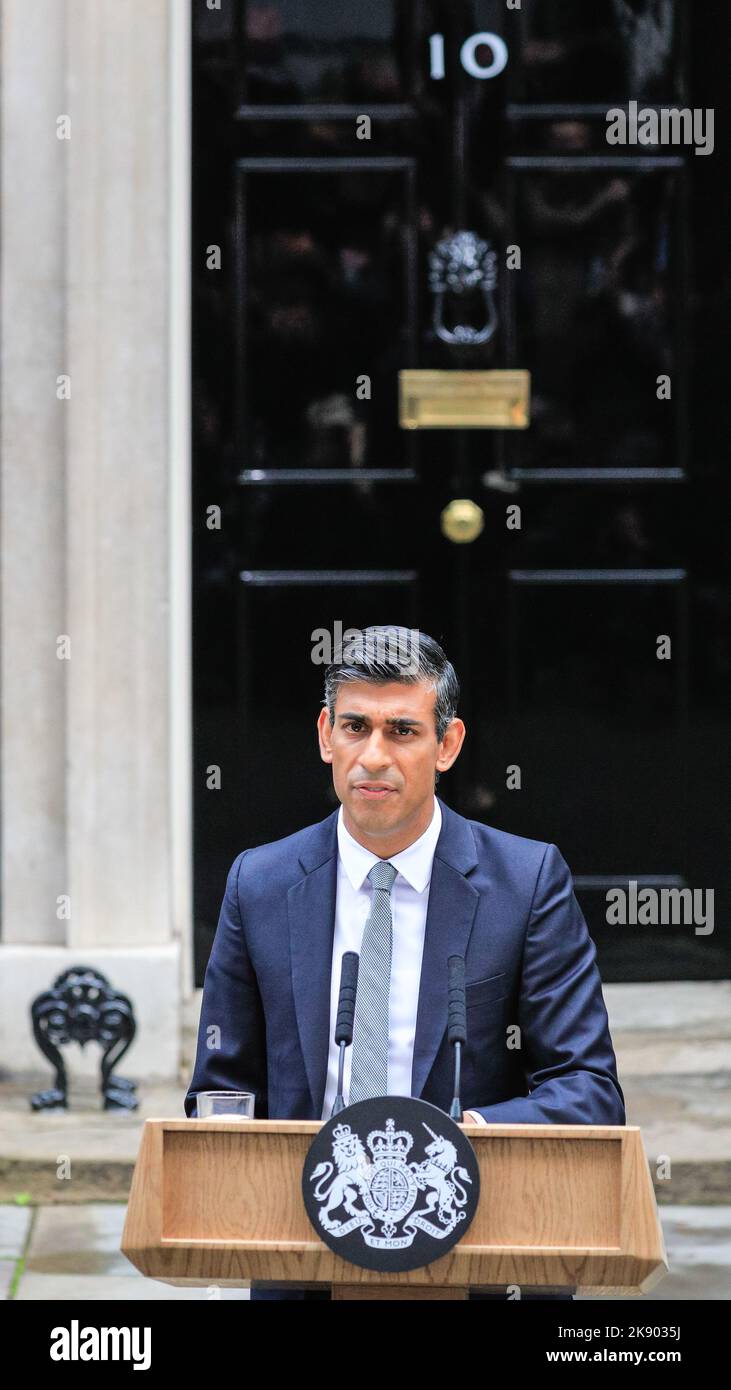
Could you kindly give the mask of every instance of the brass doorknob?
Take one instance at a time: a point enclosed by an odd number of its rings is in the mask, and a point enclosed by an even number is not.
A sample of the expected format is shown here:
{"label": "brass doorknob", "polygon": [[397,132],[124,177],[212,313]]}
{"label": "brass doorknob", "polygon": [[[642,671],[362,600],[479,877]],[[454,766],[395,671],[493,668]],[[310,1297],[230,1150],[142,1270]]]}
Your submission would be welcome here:
{"label": "brass doorknob", "polygon": [[452,499],[441,513],[441,526],[442,534],[455,544],[471,543],[480,535],[484,527],[484,514],[480,506],[470,499]]}

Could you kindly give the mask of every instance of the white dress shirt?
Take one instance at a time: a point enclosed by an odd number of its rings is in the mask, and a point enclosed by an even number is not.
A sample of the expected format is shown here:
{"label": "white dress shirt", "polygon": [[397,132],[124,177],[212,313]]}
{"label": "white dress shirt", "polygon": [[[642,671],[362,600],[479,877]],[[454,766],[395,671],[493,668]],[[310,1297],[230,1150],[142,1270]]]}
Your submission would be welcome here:
{"label": "white dress shirt", "polygon": [[[388,860],[398,870],[390,894],[393,929],[393,939],[389,1004],[388,1094],[410,1096],[416,1021],[429,891],[434,853],[442,823],[441,809],[435,796],[432,820],[423,834],[412,844]],[[360,954],[364,927],[370,911],[373,891],[366,875],[380,858],[353,838],[344,826],[342,806],[337,820],[338,854],[336,905],[331,978],[328,1072],[321,1120],[329,1118],[337,1091],[339,1049],[334,1040],[343,953],[350,951]],[[352,1057],[352,1045],[345,1050],[343,1094],[348,1105]]]}

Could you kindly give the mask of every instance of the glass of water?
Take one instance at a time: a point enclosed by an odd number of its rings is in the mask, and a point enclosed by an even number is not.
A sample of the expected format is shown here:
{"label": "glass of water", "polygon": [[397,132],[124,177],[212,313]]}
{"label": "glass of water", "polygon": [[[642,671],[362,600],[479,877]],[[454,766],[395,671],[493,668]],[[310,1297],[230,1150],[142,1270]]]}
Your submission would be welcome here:
{"label": "glass of water", "polygon": [[197,1118],[228,1119],[245,1117],[254,1118],[255,1098],[255,1093],[227,1091],[209,1091],[198,1093],[197,1099]]}

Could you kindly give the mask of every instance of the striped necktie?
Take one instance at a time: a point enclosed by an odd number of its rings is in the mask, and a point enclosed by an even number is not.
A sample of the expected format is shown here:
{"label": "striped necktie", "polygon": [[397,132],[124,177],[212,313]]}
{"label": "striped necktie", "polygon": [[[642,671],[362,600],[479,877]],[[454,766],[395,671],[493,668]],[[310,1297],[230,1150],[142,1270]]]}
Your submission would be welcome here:
{"label": "striped necktie", "polygon": [[390,893],[397,874],[396,868],[389,861],[378,861],[367,875],[374,889],[371,910],[364,928],[360,954],[354,1023],[349,1103],[387,1094],[387,1074],[389,1031],[389,1000],[392,948],[392,919]]}

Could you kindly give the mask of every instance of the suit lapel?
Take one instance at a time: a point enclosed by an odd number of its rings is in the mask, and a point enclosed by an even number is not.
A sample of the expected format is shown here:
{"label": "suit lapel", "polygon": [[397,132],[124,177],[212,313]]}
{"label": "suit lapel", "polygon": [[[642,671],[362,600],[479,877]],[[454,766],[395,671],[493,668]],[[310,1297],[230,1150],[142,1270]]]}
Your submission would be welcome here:
{"label": "suit lapel", "polygon": [[313,828],[308,844],[299,856],[306,875],[288,892],[288,910],[293,993],[300,1041],[314,1108],[313,1118],[320,1119],[326,1086],[329,1044],[331,972],[335,917],[337,870],[337,811]]}
{"label": "suit lapel", "polygon": [[452,953],[465,956],[480,895],[465,877],[477,863],[474,840],[468,821],[451,810],[439,799],[443,822],[434,857],[429,892],[412,1068],[411,1093],[415,1098],[421,1096],[447,1026],[448,986],[448,958]]}

